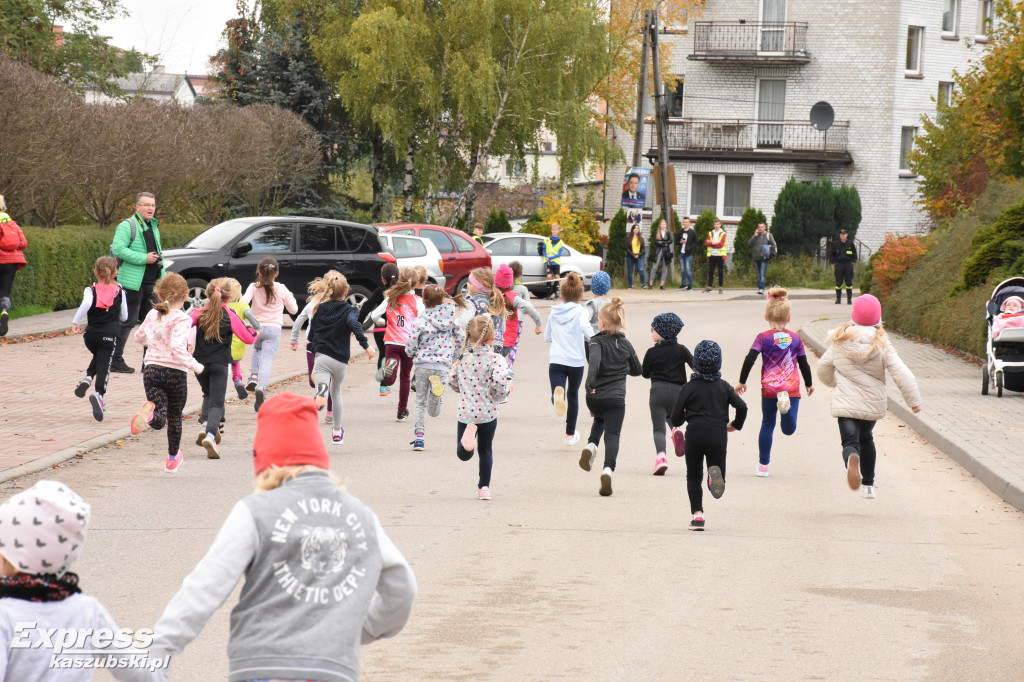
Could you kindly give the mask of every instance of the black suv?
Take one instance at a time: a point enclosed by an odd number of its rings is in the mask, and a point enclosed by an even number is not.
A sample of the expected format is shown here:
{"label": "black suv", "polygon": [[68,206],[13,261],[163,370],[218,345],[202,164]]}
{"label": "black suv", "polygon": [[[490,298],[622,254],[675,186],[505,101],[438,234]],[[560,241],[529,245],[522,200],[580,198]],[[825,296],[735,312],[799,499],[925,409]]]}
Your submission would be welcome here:
{"label": "black suv", "polygon": [[167,271],[178,273],[186,279],[193,299],[204,300],[207,283],[217,277],[233,277],[239,281],[243,292],[255,278],[258,262],[269,256],[275,258],[280,267],[278,280],[294,293],[301,309],[309,282],[334,268],[347,277],[350,287],[349,302],[359,307],[380,283],[380,269],[386,261],[394,262],[394,258],[381,243],[375,227],[351,222],[291,216],[287,217],[252,217],[233,219],[214,226],[193,238],[182,247],[163,251],[164,265]]}

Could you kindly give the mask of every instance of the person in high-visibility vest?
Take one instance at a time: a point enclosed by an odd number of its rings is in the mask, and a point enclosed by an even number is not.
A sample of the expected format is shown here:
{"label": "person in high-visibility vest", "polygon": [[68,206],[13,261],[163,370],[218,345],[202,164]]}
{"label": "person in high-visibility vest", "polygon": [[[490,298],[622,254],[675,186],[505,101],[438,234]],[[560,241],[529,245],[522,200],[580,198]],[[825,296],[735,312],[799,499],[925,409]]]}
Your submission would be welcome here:
{"label": "person in high-visibility vest", "polygon": [[720,220],[715,219],[713,223],[713,229],[706,238],[704,244],[708,249],[708,283],[704,293],[712,291],[714,271],[718,270],[719,294],[724,292],[724,264],[727,253],[727,234],[722,228]]}
{"label": "person in high-visibility vest", "polygon": [[483,224],[479,223],[474,224],[473,231],[472,240],[477,242],[482,246],[484,245],[483,234],[484,228]]}
{"label": "person in high-visibility vest", "polygon": [[[549,281],[560,278],[561,254],[564,243],[559,237],[560,227],[559,223],[556,222],[551,224],[551,236],[543,240],[538,246],[538,253],[544,259],[546,271],[546,280]],[[553,287],[550,293],[554,293]]]}

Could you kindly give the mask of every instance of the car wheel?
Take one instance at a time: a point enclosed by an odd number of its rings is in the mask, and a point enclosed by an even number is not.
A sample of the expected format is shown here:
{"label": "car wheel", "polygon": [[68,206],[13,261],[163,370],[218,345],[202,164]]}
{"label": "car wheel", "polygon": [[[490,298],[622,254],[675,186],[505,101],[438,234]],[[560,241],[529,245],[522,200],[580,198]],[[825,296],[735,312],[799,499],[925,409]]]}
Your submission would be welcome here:
{"label": "car wheel", "polygon": [[468,288],[468,276],[461,279],[454,290],[456,295],[462,294],[469,295]]}
{"label": "car wheel", "polygon": [[359,285],[354,285],[350,287],[348,296],[346,299],[351,305],[361,310],[362,306],[369,298],[372,292],[365,288]]}
{"label": "car wheel", "polygon": [[205,280],[196,278],[191,278],[187,280],[188,296],[182,308],[185,313],[189,313],[194,308],[202,307],[207,302],[206,289],[209,283]]}

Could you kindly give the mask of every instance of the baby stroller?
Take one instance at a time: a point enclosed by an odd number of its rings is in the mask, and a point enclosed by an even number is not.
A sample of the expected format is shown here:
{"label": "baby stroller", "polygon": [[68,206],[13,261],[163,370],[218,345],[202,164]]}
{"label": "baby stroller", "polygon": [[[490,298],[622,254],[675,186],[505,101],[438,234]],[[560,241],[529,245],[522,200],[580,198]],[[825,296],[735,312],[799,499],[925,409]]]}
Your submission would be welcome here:
{"label": "baby stroller", "polygon": [[995,381],[997,396],[1002,397],[1004,387],[1013,391],[1024,392],[1024,328],[1005,327],[997,338],[993,338],[993,320],[1000,314],[1003,303],[1011,296],[1018,296],[1024,298],[1024,277],[1015,277],[1003,281],[995,287],[987,304],[985,317],[987,325],[986,363],[983,370],[982,395],[988,395],[991,383]]}

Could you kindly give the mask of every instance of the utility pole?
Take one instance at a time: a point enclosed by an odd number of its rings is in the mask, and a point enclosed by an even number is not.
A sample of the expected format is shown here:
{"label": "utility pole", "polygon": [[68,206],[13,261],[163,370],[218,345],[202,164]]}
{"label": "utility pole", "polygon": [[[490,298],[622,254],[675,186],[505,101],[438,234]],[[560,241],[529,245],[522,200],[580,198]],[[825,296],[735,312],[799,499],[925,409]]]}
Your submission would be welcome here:
{"label": "utility pole", "polygon": [[658,157],[658,171],[660,175],[660,187],[661,217],[666,220],[669,231],[674,233],[674,222],[669,195],[669,183],[667,119],[667,113],[664,95],[664,84],[661,77],[661,72],[659,46],[659,21],[658,14],[656,10],[646,12],[645,17],[649,19],[645,25],[646,31],[650,35],[651,59],[652,57],[655,94],[656,126]]}
{"label": "utility pole", "polygon": [[650,35],[649,30],[651,10],[644,10],[644,25],[639,82],[638,84],[637,109],[635,125],[635,136],[632,163],[632,167],[641,167],[642,151],[643,129],[645,124],[645,107],[647,95],[647,80],[649,39]]}

